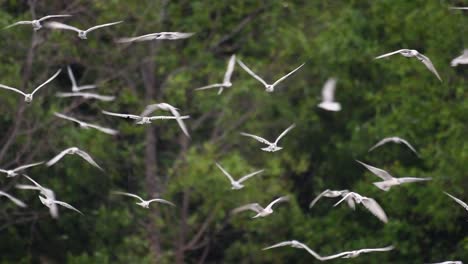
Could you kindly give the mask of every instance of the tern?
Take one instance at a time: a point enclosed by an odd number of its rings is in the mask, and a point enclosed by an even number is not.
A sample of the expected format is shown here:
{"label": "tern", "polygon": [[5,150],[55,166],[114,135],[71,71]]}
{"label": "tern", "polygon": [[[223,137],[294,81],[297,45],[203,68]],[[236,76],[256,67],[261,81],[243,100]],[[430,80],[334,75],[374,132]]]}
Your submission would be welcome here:
{"label": "tern", "polygon": [[368,197],[362,196],[360,194],[353,192],[349,192],[349,193],[343,196],[344,197],[333,206],[335,206],[348,199],[353,199],[354,203],[359,204],[363,203],[362,204],[375,216],[380,220],[385,223],[389,222],[387,216],[384,211],[378,203],[373,199]]}
{"label": "tern", "polygon": [[399,144],[403,144],[405,145],[412,151],[417,155],[419,156],[418,152],[415,149],[408,141],[399,137],[388,137],[381,140],[368,150],[368,152],[369,152],[387,143],[391,142]]}
{"label": "tern", "polygon": [[42,204],[43,204],[50,209],[55,205],[60,205],[64,207],[75,211],[83,215],[83,213],[71,205],[65,202],[56,200],[49,197],[44,197],[40,195],[39,196],[40,200]]}
{"label": "tern", "polygon": [[167,103],[156,103],[158,104],[153,104],[146,106],[144,110],[141,114],[142,117],[146,117],[153,112],[159,109],[165,111],[169,111],[175,118],[179,126],[183,132],[187,137],[190,137],[188,130],[179,112],[179,109]]}
{"label": "tern", "polygon": [[194,35],[195,33],[172,32],[159,32],[157,33],[153,33],[140,36],[136,37],[125,38],[121,38],[116,41],[118,43],[122,43],[139,42],[153,40],[172,40],[183,39],[188,38]]}
{"label": "tern", "polygon": [[112,193],[119,195],[123,195],[136,198],[140,200],[142,202],[135,203],[138,205],[144,208],[149,208],[150,203],[155,202],[157,202],[167,204],[172,206],[176,206],[173,203],[163,199],[157,198],[149,200],[144,200],[140,197],[137,195],[130,193],[115,191]]}
{"label": "tern", "polygon": [[381,252],[390,251],[394,249],[394,246],[386,246],[388,247],[378,248],[372,248],[355,250],[351,251],[347,251],[333,255],[322,257],[322,260],[328,260],[338,258],[353,258],[357,257],[361,254],[364,253],[377,252]]}
{"label": "tern", "polygon": [[32,26],[35,32],[36,31],[42,28],[42,26],[41,22],[42,22],[49,19],[54,18],[66,17],[70,17],[72,15],[50,15],[42,17],[42,18],[30,21],[20,21],[10,25],[4,28],[10,28],[19,25],[32,25]]}
{"label": "tern", "polygon": [[61,152],[56,156],[46,163],[46,165],[50,167],[56,163],[60,160],[66,155],[78,155],[92,165],[101,170],[103,170],[92,158],[89,154],[82,150],[76,147],[73,147],[66,149]]}
{"label": "tern", "polygon": [[362,162],[358,160],[356,160],[357,162],[361,164],[374,174],[384,180],[385,181],[378,182],[374,182],[373,184],[383,191],[389,191],[391,187],[405,183],[428,181],[432,179],[433,178],[426,178],[406,177],[396,178],[391,175],[386,171],[369,165]]}
{"label": "tern", "polygon": [[278,147],[277,145],[280,139],[284,136],[292,129],[295,127],[295,124],[293,124],[290,126],[285,130],[276,138],[275,142],[271,143],[271,142],[261,137],[255,135],[242,132],[240,133],[241,135],[251,137],[264,144],[269,145],[266,147],[260,149],[267,152],[274,152],[278,151],[282,149],[282,147]]}
{"label": "tern", "polygon": [[53,29],[61,29],[74,31],[78,33],[78,37],[81,39],[87,39],[87,34],[97,29],[114,25],[122,23],[124,21],[117,21],[119,22],[115,22],[98,25],[85,30],[82,30],[75,27],[58,22],[49,22],[45,24],[45,28],[46,27]]}
{"label": "tern", "polygon": [[265,217],[273,213],[273,211],[272,207],[277,203],[286,201],[290,200],[288,196],[284,196],[279,198],[278,198],[271,202],[268,206],[264,208],[257,203],[253,203],[242,206],[235,209],[231,212],[234,214],[244,211],[249,210],[256,212],[257,214],[251,218]]}
{"label": "tern", "polygon": [[[350,192],[347,190],[333,190],[327,189],[321,193],[315,198],[314,198],[309,205],[309,208],[312,208],[318,201],[320,199],[323,197],[328,197],[333,198],[341,196],[344,196]],[[347,199],[348,204],[353,210],[355,207],[354,200],[352,199]]]}
{"label": "tern", "polygon": [[74,92],[70,93],[57,93],[56,96],[59,97],[63,98],[72,97],[81,97],[85,99],[95,99],[100,101],[104,101],[106,102],[115,100],[115,96],[111,96],[101,95],[93,93],[77,92]]}
{"label": "tern", "polygon": [[238,64],[250,75],[256,79],[264,85],[267,92],[273,92],[276,85],[277,85],[284,80],[297,71],[302,67],[306,64],[304,63],[302,64],[287,74],[282,77],[272,84],[269,84],[260,77],[257,75],[250,69],[241,61],[238,58],[237,60]]}
{"label": "tern", "polygon": [[4,196],[11,200],[14,203],[18,206],[21,207],[27,207],[27,205],[25,203],[18,199],[5,192],[1,191],[0,192],[0,196]]}
{"label": "tern", "polygon": [[294,248],[304,249],[306,250],[313,256],[317,259],[320,260],[322,260],[322,258],[319,254],[312,250],[306,245],[296,240],[292,240],[290,241],[286,241],[278,243],[268,247],[263,248],[262,250],[267,250],[279,247],[288,246],[290,246]]}
{"label": "tern", "polygon": [[[28,176],[24,174],[22,175],[34,184],[35,185],[25,185],[19,184],[15,186],[15,187],[19,189],[30,190],[36,190],[40,192],[40,194],[44,195],[45,197],[49,197],[50,199],[55,200],[55,194],[51,189],[44,187],[39,184],[34,180]],[[58,218],[59,214],[58,212],[58,208],[56,204],[52,204],[50,208],[49,206],[49,211],[53,219],[54,218]]]}
{"label": "tern", "polygon": [[458,66],[460,64],[468,64],[468,49],[465,49],[461,55],[455,58],[451,61],[451,66],[454,67]]}
{"label": "tern", "polygon": [[67,70],[70,80],[72,84],[72,92],[79,92],[83,90],[93,89],[96,88],[96,85],[88,85],[78,86],[74,75],[72,70],[70,66],[67,66]]}
{"label": "tern", "polygon": [[79,120],[75,118],[58,113],[54,113],[54,115],[60,118],[74,122],[79,124],[80,128],[86,129],[93,128],[104,133],[111,135],[117,135],[118,133],[118,131],[108,128],[102,127],[98,125],[90,124]]}
{"label": "tern", "polygon": [[[128,118],[136,120],[136,124],[142,125],[145,124],[151,124],[151,120],[155,120],[166,119],[164,120],[171,119],[178,119],[178,117],[174,116],[150,116],[152,117],[141,116],[129,114],[123,114],[105,111],[103,109],[102,113],[107,115],[119,117],[124,118]],[[190,118],[190,116],[180,116],[179,119],[186,119]]]}
{"label": "tern", "polygon": [[7,174],[7,177],[14,177],[18,175],[19,174],[18,172],[26,169],[32,167],[37,166],[43,164],[43,162],[36,162],[38,163],[34,163],[20,166],[14,169],[10,170],[8,170],[0,169],[0,172],[3,173]]}
{"label": "tern", "polygon": [[60,74],[61,70],[58,70],[53,76],[43,83],[34,89],[32,93],[28,94],[25,93],[15,88],[10,87],[5,85],[0,84],[0,88],[1,88],[13,91],[23,95],[24,97],[24,101],[28,103],[31,103],[33,99],[33,95],[41,88],[53,80]]}
{"label": "tern", "polygon": [[218,92],[218,96],[219,95],[223,92],[224,88],[230,88],[232,85],[231,81],[231,77],[233,73],[235,67],[236,57],[235,55],[232,55],[228,63],[227,69],[224,76],[223,82],[205,86],[195,89],[196,90],[203,90],[215,88],[219,88]]}
{"label": "tern", "polygon": [[337,102],[334,101],[334,97],[337,79],[335,78],[331,78],[327,80],[322,89],[322,102],[317,106],[319,107],[326,110],[331,111],[340,111],[341,109],[341,104]]}
{"label": "tern", "polygon": [[258,174],[263,172],[265,170],[260,170],[246,175],[237,180],[234,180],[232,176],[218,163],[216,163],[216,165],[230,181],[232,186],[231,185],[231,189],[236,190],[242,189],[245,186],[241,184],[241,183],[254,176]]}
{"label": "tern", "polygon": [[441,81],[443,81],[442,80],[430,59],[416,50],[412,49],[401,49],[396,51],[381,55],[377,57],[375,57],[375,59],[379,59],[397,54],[399,53],[400,54],[408,58],[415,57],[420,61]]}
{"label": "tern", "polygon": [[443,192],[450,197],[463,207],[464,209],[468,211],[468,205],[466,203],[459,199],[446,192]]}

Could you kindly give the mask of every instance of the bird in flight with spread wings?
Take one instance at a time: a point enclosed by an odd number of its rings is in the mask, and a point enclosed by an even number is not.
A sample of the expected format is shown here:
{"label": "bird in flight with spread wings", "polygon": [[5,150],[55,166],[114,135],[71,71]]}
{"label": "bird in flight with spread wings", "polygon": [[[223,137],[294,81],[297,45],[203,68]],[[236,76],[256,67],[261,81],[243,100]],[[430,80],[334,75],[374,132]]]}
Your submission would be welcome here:
{"label": "bird in flight with spread wings", "polygon": [[263,138],[262,137],[247,133],[242,132],[240,133],[241,135],[253,138],[262,143],[268,145],[267,147],[261,148],[261,150],[268,152],[274,152],[278,151],[282,149],[282,147],[278,147],[277,145],[281,138],[285,136],[289,131],[295,127],[295,124],[293,124],[290,126],[279,135],[274,142],[271,142]]}

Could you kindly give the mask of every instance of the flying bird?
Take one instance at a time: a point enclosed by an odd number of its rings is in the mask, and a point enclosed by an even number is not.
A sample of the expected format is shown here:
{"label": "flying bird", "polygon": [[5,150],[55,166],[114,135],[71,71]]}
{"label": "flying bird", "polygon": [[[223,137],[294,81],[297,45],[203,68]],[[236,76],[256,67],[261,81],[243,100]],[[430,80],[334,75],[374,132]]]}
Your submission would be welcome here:
{"label": "flying bird", "polygon": [[219,95],[223,92],[224,88],[228,88],[232,86],[231,79],[231,77],[233,73],[235,67],[236,57],[235,55],[232,55],[228,63],[227,69],[225,73],[224,78],[222,83],[218,83],[205,86],[195,89],[196,90],[203,90],[215,88],[219,88],[218,92],[218,96]]}
{"label": "flying bird", "polygon": [[25,93],[15,88],[10,87],[2,84],[0,84],[0,88],[1,88],[13,91],[23,95],[25,97],[24,100],[24,101],[28,103],[32,102],[33,98],[33,95],[41,88],[53,80],[60,74],[61,70],[58,70],[53,76],[43,83],[34,89],[32,93],[28,94]]}
{"label": "flying bird", "polygon": [[7,177],[14,177],[18,175],[20,173],[17,173],[28,168],[36,166],[43,164],[43,162],[36,162],[38,163],[34,163],[20,166],[14,169],[10,170],[8,170],[0,169],[0,172],[3,173],[7,174]]}
{"label": "flying bird", "polygon": [[[55,194],[51,189],[44,187],[39,184],[34,180],[28,176],[24,174],[21,176],[23,176],[33,183],[35,185],[27,185],[19,184],[15,185],[16,188],[26,190],[36,190],[40,192],[43,195],[50,198],[50,199],[55,200]],[[52,204],[49,208],[50,213],[53,219],[54,218],[58,218],[59,214],[58,212],[58,208],[56,204]]]}
{"label": "flying bird", "polygon": [[64,150],[56,156],[46,163],[46,165],[50,167],[56,163],[60,160],[66,155],[78,155],[92,165],[101,170],[103,170],[92,158],[89,154],[82,150],[76,147],[72,147]]}
{"label": "flying bird", "polygon": [[350,251],[347,251],[333,255],[322,257],[322,260],[328,260],[338,258],[353,258],[357,257],[361,254],[364,253],[377,252],[381,252],[390,251],[394,249],[394,246],[386,246],[388,247],[380,248],[376,248],[362,249]]}
{"label": "flying bird", "polygon": [[260,170],[246,175],[237,180],[234,180],[232,176],[218,163],[216,163],[216,165],[230,181],[232,186],[231,189],[236,190],[242,189],[245,186],[241,184],[241,183],[254,176],[258,174],[263,172],[265,170]]}
{"label": "flying bird", "polygon": [[369,165],[362,162],[358,160],[355,160],[359,163],[365,167],[374,174],[384,180],[385,181],[378,182],[374,182],[373,184],[383,191],[388,191],[392,187],[396,185],[400,185],[404,183],[427,181],[431,180],[433,178],[426,178],[406,177],[396,178],[391,175],[386,171]]}
{"label": "flying bird", "polygon": [[27,205],[25,203],[18,199],[5,192],[1,191],[0,192],[0,196],[4,196],[11,200],[14,203],[18,206],[21,207],[27,207]]}
{"label": "flying bird", "polygon": [[85,30],[82,30],[75,27],[58,22],[49,22],[45,24],[45,27],[53,29],[58,29],[69,30],[77,32],[80,39],[87,39],[87,34],[97,29],[114,25],[122,23],[124,21],[117,21],[119,22],[115,22],[98,25]]}
{"label": "flying bird", "polygon": [[284,136],[292,129],[295,127],[295,124],[293,124],[290,126],[285,130],[276,138],[275,142],[271,143],[271,142],[261,137],[255,135],[242,132],[240,133],[241,135],[251,137],[264,144],[269,145],[266,147],[260,149],[267,152],[274,152],[278,151],[282,149],[282,147],[278,147],[277,145],[280,139]]}
{"label": "flying bird", "polygon": [[69,204],[65,202],[56,200],[49,197],[44,197],[40,195],[39,196],[40,200],[42,204],[43,204],[50,209],[51,207],[55,205],[59,205],[64,207],[75,211],[82,215],[83,215],[83,213],[74,207]]}
{"label": "flying bird", "polygon": [[233,215],[243,211],[250,210],[256,212],[257,214],[251,218],[265,217],[273,213],[273,211],[272,207],[277,203],[286,201],[290,200],[288,196],[285,196],[278,198],[271,202],[268,206],[264,208],[257,203],[253,203],[242,206],[237,208],[232,211]]}
{"label": "flying bird", "polygon": [[[320,199],[323,197],[327,197],[332,198],[343,196],[349,193],[349,191],[347,190],[333,190],[327,189],[321,193],[315,198],[311,202],[309,205],[309,208],[312,208],[318,201]],[[353,210],[355,207],[354,200],[352,199],[347,199],[348,204]]]}
{"label": "flying bird", "polygon": [[375,59],[379,59],[397,54],[399,53],[400,54],[408,58],[415,57],[420,61],[441,81],[443,81],[442,80],[430,59],[416,50],[410,49],[401,49],[396,51],[381,55],[375,58]]}
{"label": "flying bird", "polygon": [[54,115],[60,118],[74,122],[79,124],[80,128],[86,129],[93,128],[104,133],[111,135],[117,135],[119,131],[108,128],[102,127],[101,126],[88,123],[84,122],[72,117],[62,114],[58,113],[54,113]]}
{"label": "flying bird", "polygon": [[451,66],[454,67],[458,66],[460,64],[468,64],[468,49],[465,49],[461,55],[455,58],[451,61]]}
{"label": "flying bird", "polygon": [[146,106],[144,110],[141,114],[142,117],[146,117],[150,114],[159,109],[165,111],[169,111],[175,118],[179,126],[183,132],[187,137],[190,137],[188,130],[184,122],[182,117],[179,112],[179,109],[167,103],[156,103],[158,104],[153,104]]}
{"label": "flying bird", "polygon": [[167,204],[172,206],[176,206],[173,203],[163,199],[157,198],[149,200],[144,200],[140,197],[137,195],[130,193],[115,191],[112,193],[119,195],[123,195],[136,198],[142,202],[135,203],[138,205],[144,208],[149,208],[150,203],[155,202],[157,202]]}
{"label": "flying bird", "polygon": [[354,203],[363,205],[375,216],[380,220],[385,223],[389,222],[387,216],[384,211],[378,203],[373,199],[368,197],[362,196],[360,194],[353,192],[349,192],[348,194],[344,195],[342,199],[335,204],[334,207],[341,203],[342,202],[348,199],[353,199]]}
{"label": "flying bird", "polygon": [[262,250],[267,250],[279,247],[288,246],[290,246],[294,248],[304,249],[317,259],[321,261],[322,259],[322,258],[319,254],[312,250],[306,245],[296,240],[292,240],[290,241],[286,241],[278,243],[268,247],[263,248]]}
{"label": "flying bird", "polygon": [[72,86],[72,92],[77,93],[75,92],[79,92],[83,90],[94,89],[98,86],[94,85],[86,85],[78,86],[78,85],[73,72],[70,66],[67,66],[67,70]]}
{"label": "flying bird", "polygon": [[124,43],[139,42],[153,40],[172,40],[183,39],[188,38],[194,35],[195,33],[172,32],[159,32],[157,33],[153,33],[140,36],[136,37],[125,38],[121,38],[116,41],[118,43]]}
{"label": "flying bird", "polygon": [[93,93],[79,92],[74,92],[70,93],[57,93],[56,96],[59,97],[63,98],[72,97],[81,97],[85,99],[94,99],[107,102],[115,100],[115,96],[111,96],[101,95]]}
{"label": "flying bird", "polygon": [[468,205],[466,203],[459,199],[446,192],[443,192],[450,197],[463,207],[464,209],[468,211]]}
{"label": "flying bird", "polygon": [[418,152],[415,149],[408,141],[399,137],[388,137],[381,140],[367,151],[369,152],[387,143],[391,142],[399,144],[403,144],[405,145],[412,151],[417,155],[419,156]]}
{"label": "flying bird", "polygon": [[277,85],[291,75],[297,71],[306,64],[304,63],[302,64],[287,74],[282,77],[272,84],[269,84],[256,74],[250,69],[241,61],[238,58],[237,60],[238,64],[250,75],[256,79],[264,85],[267,92],[273,92],[276,85]]}
{"label": "flying bird", "polygon": [[5,29],[13,27],[19,25],[32,25],[33,29],[36,31],[42,28],[42,26],[41,22],[42,22],[49,19],[54,18],[66,17],[70,17],[72,15],[50,15],[42,17],[42,18],[30,21],[20,21],[5,27]]}
{"label": "flying bird", "polygon": [[[178,117],[174,116],[150,116],[152,117],[134,115],[130,114],[123,114],[105,111],[103,109],[102,113],[107,115],[119,117],[123,118],[127,118],[136,120],[136,124],[142,125],[145,124],[149,124],[153,123],[150,121],[154,120],[158,120],[163,119],[165,120],[170,119],[178,119]],[[190,118],[190,116],[180,116],[179,119],[186,119]]]}
{"label": "flying bird", "polygon": [[322,89],[322,102],[317,106],[319,107],[326,110],[331,111],[340,111],[341,109],[341,104],[335,101],[334,98],[335,91],[337,79],[335,78],[331,78],[327,80]]}

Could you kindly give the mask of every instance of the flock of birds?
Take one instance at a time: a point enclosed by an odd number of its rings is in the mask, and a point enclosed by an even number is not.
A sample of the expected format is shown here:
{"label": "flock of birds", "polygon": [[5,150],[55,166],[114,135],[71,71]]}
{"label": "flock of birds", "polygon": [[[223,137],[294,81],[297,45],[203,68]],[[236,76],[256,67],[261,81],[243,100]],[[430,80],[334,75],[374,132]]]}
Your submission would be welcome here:
{"label": "flock of birds", "polygon": [[[56,199],[54,191],[41,185],[32,178],[24,173],[25,170],[43,164],[42,161],[7,170],[0,169],[8,177],[15,177],[21,175],[31,184],[16,184],[17,189],[38,191],[41,203],[48,208],[52,217],[58,218],[58,205],[83,215],[80,210],[65,202]],[[190,137],[188,130],[183,120],[191,117],[179,114],[179,109],[167,103],[159,103],[146,106],[141,114],[116,113],[103,110],[103,114],[110,116],[136,120],[135,124],[143,125],[150,124],[155,120],[166,119],[176,120],[185,136]],[[334,207],[345,201],[353,211],[357,204],[362,204],[367,210],[384,223],[388,223],[388,217],[380,205],[373,199],[348,190],[331,190],[327,189],[310,202],[310,209],[323,197],[333,198],[341,197]],[[247,73],[261,83],[269,93],[274,92],[276,86],[302,68],[305,62],[271,84],[260,77],[233,54],[229,59],[222,83],[213,84],[194,89],[198,91],[212,89],[218,89],[218,95],[233,85],[231,79],[236,63]],[[113,26],[124,22],[120,21],[95,26],[84,30],[55,21],[45,22],[54,18],[72,17],[69,15],[49,15],[36,20],[28,21],[19,21],[5,28],[9,28],[18,25],[31,25],[34,31],[39,30],[44,27],[56,30],[67,30],[77,32],[79,38],[85,40],[90,32],[105,27]],[[299,241],[293,240],[278,243],[263,249],[266,250],[286,246],[304,249],[319,261],[324,261],[339,258],[354,258],[363,253],[380,252],[393,250],[394,246],[354,250],[323,257]],[[406,183],[428,181],[432,178],[395,177],[386,171],[357,160],[356,161],[382,180],[373,184],[381,190],[387,191],[394,186]],[[78,85],[71,68],[67,66],[67,72],[72,85],[70,93],[57,93],[57,97],[63,98],[72,97],[80,97],[104,101],[113,101],[116,97],[82,91],[98,88],[94,85]],[[159,32],[141,36],[117,39],[117,43],[126,43],[156,40],[172,40],[190,38],[195,33],[169,32]],[[324,85],[322,89],[322,101],[317,106],[328,111],[341,111],[341,104],[335,101],[334,96],[337,80],[331,77]],[[289,196],[283,196],[274,200],[264,208],[258,203],[247,204],[232,210],[233,215],[245,211],[252,211],[256,214],[251,218],[266,217],[273,213],[273,206],[279,203],[289,201]],[[379,59],[398,54],[410,58],[414,57],[421,61],[441,82],[442,80],[430,59],[416,50],[406,49],[400,49],[374,58]],[[103,170],[93,158],[86,152],[76,147],[71,147],[64,150],[44,164],[47,166],[53,166],[68,155],[77,155],[96,168]],[[262,137],[252,134],[241,132],[242,136],[251,137],[267,146],[260,149],[267,152],[275,152],[284,148],[278,146],[279,141],[294,128],[295,123],[287,128],[272,142]],[[56,117],[76,123],[83,129],[93,129],[111,135],[119,134],[116,130],[85,122],[61,113],[53,113]],[[236,180],[218,163],[215,164],[228,179],[233,190],[239,190],[244,187],[243,183],[254,176],[261,174],[265,170],[259,170],[248,174]],[[62,71],[58,70],[55,74],[43,83],[35,88],[30,94],[15,88],[0,84],[0,88],[12,91],[21,94],[27,103],[31,103],[36,92],[54,80]],[[136,204],[144,208],[149,208],[150,204],[154,202],[175,206],[172,202],[159,198],[153,198],[146,200],[135,194],[115,190],[112,194],[130,197],[139,200]],[[388,143],[403,144],[418,156],[418,151],[406,140],[398,137],[389,137],[383,139],[369,149],[371,151]],[[18,206],[26,208],[26,203],[1,190],[0,195],[5,197]],[[452,60],[451,65],[468,64],[468,49],[462,55]],[[468,204],[448,193],[444,193],[456,202],[468,211]],[[158,110],[169,112],[168,116],[149,116],[154,112]],[[446,261],[439,264],[461,264],[461,261]],[[468,9],[468,8],[453,8],[457,9]]]}

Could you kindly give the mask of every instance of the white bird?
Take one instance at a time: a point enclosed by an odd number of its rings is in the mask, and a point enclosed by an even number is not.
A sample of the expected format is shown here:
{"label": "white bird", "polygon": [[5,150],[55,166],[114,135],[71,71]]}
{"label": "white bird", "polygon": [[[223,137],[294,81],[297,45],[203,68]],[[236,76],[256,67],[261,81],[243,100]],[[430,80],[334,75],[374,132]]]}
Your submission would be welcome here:
{"label": "white bird", "polygon": [[468,49],[465,49],[461,55],[455,58],[451,61],[451,66],[454,67],[458,66],[460,64],[468,64]]}
{"label": "white bird", "polygon": [[263,248],[262,250],[268,250],[274,248],[285,246],[290,246],[294,248],[304,249],[306,250],[313,256],[317,259],[320,260],[322,260],[322,258],[319,254],[312,250],[306,245],[296,240],[292,240],[290,241],[286,241],[278,243],[268,247]]}
{"label": "white bird", "polygon": [[241,184],[241,183],[254,176],[258,174],[263,172],[265,170],[260,170],[246,175],[237,180],[234,180],[232,176],[218,163],[216,163],[216,165],[230,181],[232,186],[231,189],[236,190],[242,189],[245,186]]}
{"label": "white bird", "polygon": [[361,204],[361,203],[375,216],[380,220],[385,223],[389,222],[388,221],[388,218],[384,211],[378,203],[373,199],[368,197],[362,196],[360,194],[353,192],[349,192],[348,194],[344,195],[342,199],[335,204],[334,206],[336,206],[342,202],[343,201],[349,199],[353,199],[355,204]]}
{"label": "white bird", "polygon": [[253,203],[242,206],[235,209],[231,212],[234,214],[244,211],[249,210],[256,212],[257,214],[251,218],[265,217],[273,213],[273,211],[272,207],[277,203],[286,201],[290,200],[288,196],[284,196],[279,198],[278,198],[271,202],[268,206],[264,208],[257,203]]}
{"label": "white bird", "polygon": [[53,29],[61,29],[74,31],[78,33],[78,37],[81,39],[87,39],[87,34],[97,29],[114,25],[124,22],[122,21],[117,21],[119,22],[115,22],[98,25],[85,30],[82,30],[75,27],[58,22],[49,22],[45,24],[45,27]]}
{"label": "white bird", "polygon": [[0,196],[4,196],[11,200],[14,203],[18,206],[23,207],[23,208],[28,206],[25,203],[18,199],[5,192],[1,191],[0,192]]}
{"label": "white bird", "polygon": [[[150,116],[152,117],[134,115],[130,114],[123,114],[105,111],[103,109],[102,113],[107,115],[119,117],[124,118],[128,118],[136,120],[136,124],[141,124],[139,125],[147,124],[151,124],[151,120],[155,120],[166,119],[164,120],[171,119],[178,119],[178,117],[174,116]],[[190,118],[190,116],[180,116],[179,119],[186,119]]]}
{"label": "white bird", "polygon": [[75,118],[58,113],[54,113],[54,115],[60,118],[74,122],[78,123],[80,127],[81,128],[86,129],[93,128],[104,133],[111,135],[117,135],[119,131],[108,128],[102,127],[101,126],[88,123],[81,121]]}
{"label": "white bird", "polygon": [[94,166],[101,170],[103,170],[92,158],[89,154],[82,150],[76,147],[72,147],[64,150],[56,156],[46,163],[46,165],[50,167],[56,163],[60,160],[66,155],[78,155],[88,162],[89,163]]}
{"label": "white bird", "polygon": [[165,111],[169,111],[175,118],[179,126],[183,132],[187,137],[190,137],[188,130],[178,110],[180,110],[179,109],[167,103],[159,103],[157,104],[153,104],[146,106],[144,110],[141,114],[142,117],[145,117],[157,110],[159,109]]}
{"label": "white bird", "polygon": [[381,252],[390,251],[394,249],[394,246],[386,246],[388,247],[380,248],[376,248],[362,249],[350,251],[348,251],[324,257],[322,257],[322,260],[328,260],[338,258],[353,258],[357,257],[361,254],[364,253],[377,252]]}
{"label": "white bird", "polygon": [[106,102],[115,100],[115,96],[111,96],[101,95],[93,93],[77,92],[74,92],[70,93],[57,93],[56,96],[59,97],[63,98],[72,97],[81,97],[85,99],[94,99],[102,101],[106,101]]}
{"label": "white bird", "polygon": [[272,84],[269,84],[260,77],[257,75],[250,69],[241,61],[238,58],[237,60],[238,64],[250,75],[256,79],[264,85],[267,92],[273,92],[276,85],[277,85],[291,75],[297,71],[302,67],[306,64],[305,63],[301,64],[301,65],[282,77]]}
{"label": "white bird", "polygon": [[[30,190],[36,190],[40,192],[43,195],[50,198],[50,199],[55,200],[55,194],[51,189],[44,187],[39,184],[34,180],[28,176],[24,174],[22,175],[34,184],[35,185],[26,185],[18,184],[14,186],[19,189]],[[59,214],[58,212],[58,208],[56,204],[52,204],[50,208],[49,206],[49,211],[52,217],[54,218],[58,218]]]}
{"label": "white bird", "polygon": [[402,138],[398,137],[388,137],[381,140],[368,150],[368,152],[369,152],[387,143],[391,142],[399,144],[403,144],[407,146],[412,151],[417,155],[419,155],[418,153],[412,145],[406,140]]}
{"label": "white bird", "polygon": [[72,84],[72,92],[79,92],[83,90],[93,89],[96,88],[96,85],[86,85],[78,86],[77,82],[76,81],[75,77],[70,66],[67,66],[67,70],[70,80]]}
{"label": "white bird", "polygon": [[326,110],[331,111],[340,111],[341,109],[341,104],[335,101],[334,98],[335,91],[337,79],[335,78],[331,78],[327,80],[322,89],[322,102],[317,106],[319,107]]}
{"label": "white bird", "polygon": [[[336,197],[343,196],[349,193],[349,191],[347,190],[333,190],[327,189],[321,193],[315,198],[314,198],[309,205],[309,208],[312,208],[318,201],[320,199],[323,197],[335,198]],[[355,207],[354,200],[352,199],[347,199],[348,204],[353,210]]]}
{"label": "white bird", "polygon": [[268,147],[260,148],[264,151],[270,152],[274,152],[278,151],[282,149],[282,147],[278,147],[277,145],[280,139],[284,136],[292,129],[295,127],[295,124],[292,124],[292,125],[282,132],[276,139],[273,143],[261,137],[255,135],[242,132],[240,133],[241,135],[251,137],[264,144],[268,145]]}
{"label": "white bird", "polygon": [[446,192],[443,192],[450,197],[463,207],[464,209],[468,211],[468,205],[466,203],[459,199]]}
{"label": "white bird", "polygon": [[19,174],[18,172],[26,169],[32,167],[42,164],[44,163],[42,162],[36,162],[38,163],[34,163],[20,166],[14,169],[10,170],[8,170],[0,169],[0,172],[3,173],[7,174],[7,177],[14,177],[18,175]]}
{"label": "white bird", "polygon": [[19,25],[32,25],[33,29],[36,31],[42,28],[42,26],[41,22],[42,22],[51,18],[69,17],[72,15],[49,15],[42,17],[42,18],[30,21],[20,21],[5,27],[5,29]]}
{"label": "white bird", "polygon": [[463,262],[461,261],[443,261],[445,262],[431,263],[427,263],[430,264],[463,264]]}
{"label": "white bird", "polygon": [[135,37],[125,38],[121,38],[116,41],[118,43],[124,43],[137,42],[153,40],[173,40],[189,38],[196,33],[171,32],[156,32],[158,33],[153,33]]}
{"label": "white bird", "polygon": [[40,200],[42,204],[43,204],[50,209],[52,206],[56,205],[60,205],[64,207],[75,211],[83,215],[83,213],[74,207],[69,204],[65,202],[56,200],[49,197],[44,197],[40,195],[39,196]]}
{"label": "white bird", "polygon": [[43,83],[34,89],[32,93],[28,94],[25,93],[15,88],[10,87],[2,84],[0,84],[0,88],[1,88],[13,91],[23,95],[25,97],[24,101],[28,103],[32,102],[33,98],[33,95],[41,88],[53,80],[60,74],[61,70],[58,70],[53,76]]}
{"label": "white bird", "polygon": [[115,191],[112,193],[119,195],[123,195],[136,198],[140,200],[142,202],[135,203],[138,205],[144,208],[149,208],[150,203],[155,202],[157,202],[167,204],[172,206],[176,206],[173,203],[163,199],[159,198],[157,198],[149,200],[144,200],[140,197],[137,195],[130,193]]}
{"label": "white bird", "polygon": [[438,78],[441,82],[442,80],[430,59],[416,50],[412,49],[401,49],[396,51],[381,55],[375,58],[375,59],[379,59],[397,54],[399,53],[400,54],[408,58],[415,57],[423,63],[432,73],[436,75],[437,79]]}
{"label": "white bird", "polygon": [[219,88],[218,92],[218,96],[219,95],[223,92],[224,88],[228,88],[232,86],[231,77],[233,73],[235,66],[236,56],[232,55],[229,60],[228,63],[227,69],[224,76],[223,82],[205,86],[195,89],[196,90],[203,90],[215,88]]}
{"label": "white bird", "polygon": [[374,182],[373,184],[383,191],[389,191],[392,186],[399,185],[406,183],[416,182],[427,181],[431,180],[433,178],[426,178],[406,177],[396,178],[391,175],[386,171],[369,165],[362,162],[358,160],[356,160],[357,162],[361,164],[374,174],[384,180],[385,181],[379,182]]}

